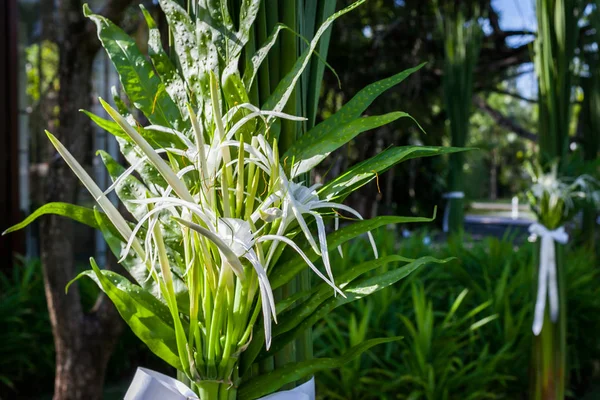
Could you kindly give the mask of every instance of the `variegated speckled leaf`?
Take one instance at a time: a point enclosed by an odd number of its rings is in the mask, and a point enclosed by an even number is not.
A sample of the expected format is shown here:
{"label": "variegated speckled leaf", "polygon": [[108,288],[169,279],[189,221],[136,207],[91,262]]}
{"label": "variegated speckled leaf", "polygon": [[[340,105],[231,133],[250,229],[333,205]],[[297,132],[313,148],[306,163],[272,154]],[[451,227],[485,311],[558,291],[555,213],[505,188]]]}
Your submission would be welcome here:
{"label": "variegated speckled leaf", "polygon": [[178,108],[170,97],[160,79],[139,49],[132,38],[106,18],[92,13],[87,4],[84,8],[84,14],[96,24],[99,38],[117,71],[126,94],[133,103],[152,123],[181,130],[185,128]]}
{"label": "variegated speckled leaf", "polygon": [[186,105],[187,101],[187,96],[185,84],[162,45],[160,32],[155,21],[143,5],[139,5],[147,23],[149,32],[148,47],[148,53],[156,71],[164,85],[167,92],[171,98],[177,105],[183,117],[187,120],[189,117]]}
{"label": "variegated speckled leaf", "polygon": [[203,90],[200,83],[200,77],[203,72],[202,60],[199,56],[199,48],[196,39],[195,25],[186,11],[178,4],[172,0],[160,0],[159,4],[165,15],[170,26],[172,27],[174,50],[178,57],[182,72],[189,89],[192,93],[192,100],[197,101],[199,97],[202,97]]}

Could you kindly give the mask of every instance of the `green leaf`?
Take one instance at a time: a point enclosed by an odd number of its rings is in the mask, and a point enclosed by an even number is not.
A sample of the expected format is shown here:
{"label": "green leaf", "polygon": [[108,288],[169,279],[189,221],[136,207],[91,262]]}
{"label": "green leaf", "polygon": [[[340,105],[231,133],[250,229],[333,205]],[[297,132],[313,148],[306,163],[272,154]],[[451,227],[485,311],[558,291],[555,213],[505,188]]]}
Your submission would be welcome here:
{"label": "green leaf", "polygon": [[[355,222],[340,229],[329,235],[327,239],[328,245],[328,250],[332,251],[342,244],[365,233],[386,225],[390,224],[430,222],[435,218],[435,212],[433,218],[421,217],[381,216],[366,220],[362,220]],[[296,253],[289,250],[286,250],[269,275],[272,288],[275,289],[290,281],[294,277],[303,269],[307,267],[303,259]],[[310,246],[305,246],[304,251],[308,258],[313,261],[320,257],[314,252]],[[286,252],[291,255],[286,258]]]}
{"label": "green leaf", "polygon": [[[208,77],[202,64],[206,60],[200,57],[200,48],[197,44],[196,35],[194,24],[186,11],[178,4],[174,1],[170,0],[160,0],[159,3],[161,8],[165,14],[170,27],[174,27],[171,31],[173,35],[173,43],[175,51],[178,57],[182,72],[188,87],[192,92],[192,99],[200,104],[203,97],[210,97],[201,95],[209,92],[208,85]],[[207,87],[202,87],[201,80],[201,76],[205,76],[204,83]]]}
{"label": "green leaf", "polygon": [[361,133],[387,124],[403,117],[410,117],[407,113],[401,112],[394,112],[383,115],[358,118],[349,122],[338,125],[326,132],[312,130],[298,139],[286,152],[283,156],[281,160],[288,160],[288,166],[293,160],[294,164],[291,168],[293,177],[311,170],[329,155],[333,151],[347,143]]}
{"label": "green leaf", "polygon": [[377,97],[387,90],[401,82],[413,73],[419,70],[425,64],[421,64],[413,68],[408,69],[390,77],[371,84],[361,90],[336,113],[311,129],[307,134],[314,138],[320,138],[324,137],[338,126],[342,126],[360,117],[362,114]]}
{"label": "green leaf", "polygon": [[134,332],[148,347],[153,353],[178,370],[182,370],[175,339],[175,332],[169,309],[152,295],[142,288],[129,282],[123,277],[113,272],[99,269],[92,257],[90,261],[96,280],[92,275],[92,271],[85,271],[79,276],[87,276],[93,279],[112,301],[121,316]]}
{"label": "green leaf", "polygon": [[189,117],[186,105],[187,101],[187,95],[184,82],[168,55],[163,48],[161,38],[160,31],[156,23],[151,15],[142,4],[140,7],[147,23],[149,32],[148,47],[148,53],[156,71],[169,95],[177,105],[182,116],[187,120]]}
{"label": "green leaf", "polygon": [[[40,216],[50,214],[67,217],[73,220],[84,224],[96,229],[100,229],[93,209],[67,203],[57,202],[51,202],[40,207],[23,221],[9,228],[2,235],[25,228]],[[105,223],[110,223],[108,218],[103,212],[98,212],[98,218]]]}
{"label": "green leaf", "polygon": [[[393,269],[371,276],[367,276],[351,282],[343,288],[344,293],[346,297],[339,296],[328,299],[302,321],[296,320],[286,326],[289,330],[283,333],[279,333],[276,326],[273,332],[273,339],[270,351],[275,352],[297,337],[302,332],[312,326],[327,315],[334,309],[343,305],[365,297],[396,283],[427,263],[436,263],[440,264],[448,262],[455,258],[450,258],[442,260],[427,256],[413,261],[401,267]],[[364,264],[360,266],[365,270],[358,274],[364,274],[373,268],[373,266]],[[261,341],[259,336],[253,340]],[[289,328],[293,325],[293,329]]]}
{"label": "green leaf", "polygon": [[113,121],[102,118],[93,113],[86,110],[81,109],[80,111],[90,118],[97,126],[111,134],[116,137],[126,140],[130,140],[120,127]]}
{"label": "green leaf", "polygon": [[160,79],[139,49],[133,39],[109,20],[99,15],[93,14],[87,5],[84,5],[84,15],[92,20],[97,26],[98,36],[117,71],[126,94],[133,103],[152,123],[181,130],[189,128],[189,124],[184,123],[178,108],[170,97]]}
{"label": "green leaf", "polygon": [[[307,299],[296,307],[287,312],[278,315],[278,324],[273,328],[274,336],[284,333],[294,328],[300,322],[311,315],[321,303],[332,297],[334,293],[330,286],[323,281],[313,287],[309,295],[305,295]],[[413,262],[416,260],[397,255],[390,255],[377,259],[368,261],[354,266],[336,277],[335,282],[342,290],[346,287],[353,281],[362,275],[393,262]]]}
{"label": "green leaf", "polygon": [[453,153],[470,150],[469,148],[441,147],[413,146],[402,146],[400,147],[393,147],[382,152],[373,157],[362,162],[352,167],[348,171],[324,185],[319,191],[319,197],[323,198],[332,199],[341,198],[356,190],[372,180],[379,174],[384,172],[396,164],[410,159],[448,154]]}
{"label": "green leaf", "polygon": [[372,347],[377,345],[391,342],[401,340],[401,337],[390,337],[367,340],[360,344],[349,349],[346,353],[339,357],[333,358],[318,358],[296,363],[291,363],[266,374],[255,377],[242,384],[238,390],[238,398],[241,400],[252,400],[269,394],[278,390],[287,384],[298,380],[305,377],[314,375],[317,371],[328,370],[338,368],[356,358]]}

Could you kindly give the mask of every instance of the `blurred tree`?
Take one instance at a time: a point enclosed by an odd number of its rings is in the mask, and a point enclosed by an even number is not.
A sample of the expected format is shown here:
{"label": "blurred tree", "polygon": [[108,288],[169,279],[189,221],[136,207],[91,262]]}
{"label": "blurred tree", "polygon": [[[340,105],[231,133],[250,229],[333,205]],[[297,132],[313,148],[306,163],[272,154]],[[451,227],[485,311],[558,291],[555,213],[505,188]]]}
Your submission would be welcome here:
{"label": "blurred tree", "polygon": [[[450,144],[455,147],[465,147],[467,140],[470,126],[469,122],[471,113],[474,75],[474,69],[478,62],[481,43],[483,33],[478,23],[477,10],[469,17],[465,15],[466,11],[456,5],[444,10],[446,15],[442,17],[442,10],[438,8],[438,27],[444,42],[444,67],[443,84],[444,104],[448,118],[450,135]],[[447,208],[444,214],[443,229],[450,234],[461,234],[464,228],[464,190],[465,186],[463,173],[464,163],[464,153],[455,153],[450,156],[448,183],[448,192],[443,195],[448,199]]]}
{"label": "blurred tree", "polygon": [[[48,216],[41,222],[41,257],[45,282],[45,289],[56,351],[56,369],[54,393],[54,400],[80,400],[101,399],[106,365],[121,329],[121,323],[110,301],[101,296],[90,313],[83,312],[79,289],[75,286],[65,295],[64,290],[66,285],[75,275],[72,222],[56,216]],[[91,87],[92,63],[100,46],[93,23],[83,17],[81,0],[62,0],[55,3],[42,1],[44,19],[43,26],[53,28],[52,37],[58,49],[58,95],[56,103],[58,107],[58,119],[53,133],[64,143],[68,143],[70,150],[77,159],[84,159],[92,132],[87,118],[77,110],[91,108]],[[64,202],[75,203],[79,185],[75,176],[61,158],[51,153],[43,202]],[[133,0],[105,0],[100,13],[113,20],[119,21]],[[41,75],[38,82],[51,82]]]}
{"label": "blurred tree", "polygon": [[[341,89],[332,73],[325,72],[322,109],[318,117],[325,118],[365,85],[393,74],[424,61],[428,63],[423,69],[373,104],[369,112],[377,113],[382,105],[388,110],[394,108],[409,112],[424,128],[425,134],[413,123],[407,120],[397,122],[392,128],[378,130],[372,136],[364,135],[338,151],[328,164],[322,166],[321,175],[333,175],[393,144],[398,145],[414,144],[433,145],[448,144],[445,138],[447,114],[442,100],[443,44],[436,32],[436,3],[432,0],[372,0],[347,15],[334,26],[328,60],[340,77]],[[435,204],[440,204],[441,193],[446,192],[447,167],[441,157],[411,161],[408,168],[392,170],[378,180],[383,193],[379,194],[374,183],[353,198],[355,207],[368,215],[372,212],[386,213],[388,209],[402,208],[397,212],[429,214]],[[474,88],[476,92],[499,90],[499,84],[522,73],[518,67],[530,61],[530,41],[517,46],[510,46],[510,39],[516,37],[533,38],[534,32],[519,30],[501,30],[498,17],[491,1],[463,0],[466,7],[478,6],[484,18],[480,18],[485,34],[482,40],[479,62],[475,68]],[[536,135],[488,105],[483,111],[492,114],[496,122],[506,128],[503,132],[512,131],[528,139],[535,139]],[[453,1],[437,1],[440,7]],[[344,5],[351,0],[343,0]]]}

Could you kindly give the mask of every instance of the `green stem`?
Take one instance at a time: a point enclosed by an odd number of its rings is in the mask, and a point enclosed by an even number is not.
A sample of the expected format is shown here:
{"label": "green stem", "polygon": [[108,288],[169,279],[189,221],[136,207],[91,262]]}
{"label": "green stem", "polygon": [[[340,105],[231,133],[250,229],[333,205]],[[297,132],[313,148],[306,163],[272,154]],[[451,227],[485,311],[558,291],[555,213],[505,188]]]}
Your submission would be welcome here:
{"label": "green stem", "polygon": [[[566,362],[566,305],[564,247],[556,244],[556,262],[559,299],[559,313],[558,320],[554,323],[550,320],[549,311],[547,306],[542,330],[539,336],[533,338],[531,396],[531,400],[555,400],[564,399],[565,394]],[[539,258],[540,243],[535,248],[536,253],[534,270],[537,274]]]}

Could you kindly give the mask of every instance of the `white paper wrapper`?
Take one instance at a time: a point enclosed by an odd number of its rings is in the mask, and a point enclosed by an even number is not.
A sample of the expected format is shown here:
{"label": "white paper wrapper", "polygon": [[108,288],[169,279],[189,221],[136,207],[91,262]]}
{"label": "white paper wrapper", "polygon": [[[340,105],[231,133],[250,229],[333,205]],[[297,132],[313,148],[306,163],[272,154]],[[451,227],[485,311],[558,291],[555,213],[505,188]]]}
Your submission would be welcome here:
{"label": "white paper wrapper", "polygon": [[[198,400],[197,396],[191,389],[181,382],[173,378],[158,372],[144,368],[138,368],[125,396],[123,400]],[[291,390],[278,392],[264,397],[258,400],[315,400],[315,388],[314,377],[311,380]]]}

